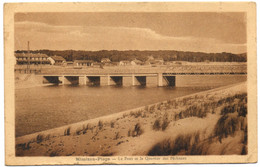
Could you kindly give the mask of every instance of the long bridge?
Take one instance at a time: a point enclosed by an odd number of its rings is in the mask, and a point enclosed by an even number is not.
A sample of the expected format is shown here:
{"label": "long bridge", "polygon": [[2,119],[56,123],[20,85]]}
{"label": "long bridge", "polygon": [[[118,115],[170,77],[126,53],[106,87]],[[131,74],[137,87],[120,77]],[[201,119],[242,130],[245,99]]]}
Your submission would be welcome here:
{"label": "long bridge", "polygon": [[148,66],[109,67],[99,68],[88,67],[88,68],[62,67],[42,68],[36,72],[36,75],[42,76],[43,83],[51,83],[64,85],[65,84],[93,85],[98,85],[102,86],[113,85],[134,86],[136,85],[157,86],[176,86],[178,81],[178,77],[183,75],[187,76],[196,75],[247,75],[247,67],[244,63],[243,65],[238,65],[184,65],[152,67]]}

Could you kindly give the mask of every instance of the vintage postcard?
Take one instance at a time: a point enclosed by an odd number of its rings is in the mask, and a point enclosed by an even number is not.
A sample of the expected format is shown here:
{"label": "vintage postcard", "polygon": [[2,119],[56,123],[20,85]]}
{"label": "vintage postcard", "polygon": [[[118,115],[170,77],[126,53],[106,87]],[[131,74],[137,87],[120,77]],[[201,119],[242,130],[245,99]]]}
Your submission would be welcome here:
{"label": "vintage postcard", "polygon": [[251,2],[213,3],[175,3],[171,2],[127,3],[21,3],[5,4],[4,9],[5,97],[5,128],[6,165],[104,164],[166,164],[189,163],[257,163],[257,98],[256,74],[256,4]]}

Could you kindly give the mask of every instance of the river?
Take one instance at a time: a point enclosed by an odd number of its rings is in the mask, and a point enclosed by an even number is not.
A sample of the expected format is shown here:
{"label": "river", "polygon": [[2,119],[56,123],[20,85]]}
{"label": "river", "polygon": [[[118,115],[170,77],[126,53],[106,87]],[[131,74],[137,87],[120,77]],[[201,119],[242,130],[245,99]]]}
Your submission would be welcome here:
{"label": "river", "polygon": [[47,86],[18,89],[15,90],[15,127],[16,137],[49,129],[98,117],[103,116],[138,107],[182,96],[206,90],[213,88],[235,83],[246,81],[246,76],[241,76],[238,75],[234,76],[202,76],[184,77],[179,81],[185,83],[183,87],[143,87],[139,86],[131,87],[122,87],[110,86],[100,87],[78,86],[72,86],[68,85],[60,86]]}

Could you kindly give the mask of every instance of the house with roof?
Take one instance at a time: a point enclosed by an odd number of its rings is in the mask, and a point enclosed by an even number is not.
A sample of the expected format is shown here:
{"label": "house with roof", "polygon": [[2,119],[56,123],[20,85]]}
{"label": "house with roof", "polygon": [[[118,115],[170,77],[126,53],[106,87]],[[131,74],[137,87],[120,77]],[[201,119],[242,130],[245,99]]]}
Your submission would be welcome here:
{"label": "house with roof", "polygon": [[102,58],[101,61],[101,63],[111,63],[111,60],[108,58]]}
{"label": "house with roof", "polygon": [[16,60],[16,64],[19,65],[33,65],[46,64],[50,64],[50,60],[49,62],[48,57],[46,54],[34,53],[15,53]]}
{"label": "house with roof", "polygon": [[50,61],[51,65],[63,65],[66,61],[63,57],[59,56],[55,56],[57,55],[53,56],[52,56],[48,58]]}
{"label": "house with roof", "polygon": [[119,65],[122,66],[131,65],[131,62],[127,60],[123,60],[119,62]]}
{"label": "house with roof", "polygon": [[147,62],[148,61],[154,60],[154,57],[152,56],[148,56],[147,58]]}
{"label": "house with roof", "polygon": [[130,62],[132,66],[133,65],[141,65],[145,64],[141,61],[137,59],[135,59]]}
{"label": "house with roof", "polygon": [[108,58],[102,58],[101,61],[102,64],[108,66],[112,65],[111,64],[111,60]]}
{"label": "house with roof", "polygon": [[74,63],[75,66],[89,66],[87,67],[93,66],[93,61],[91,60],[75,60]]}

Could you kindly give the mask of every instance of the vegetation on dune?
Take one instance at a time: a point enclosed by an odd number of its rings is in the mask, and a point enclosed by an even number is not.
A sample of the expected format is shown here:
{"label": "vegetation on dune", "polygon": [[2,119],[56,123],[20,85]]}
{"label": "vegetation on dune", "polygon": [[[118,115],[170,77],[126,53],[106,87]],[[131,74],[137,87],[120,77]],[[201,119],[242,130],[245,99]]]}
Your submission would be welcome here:
{"label": "vegetation on dune", "polygon": [[57,150],[55,150],[51,152],[49,156],[52,157],[59,156],[59,151]]}
{"label": "vegetation on dune", "polygon": [[161,128],[161,120],[160,119],[156,119],[153,125],[153,130],[160,130]]}
{"label": "vegetation on dune", "polygon": [[247,155],[247,147],[248,146],[244,145],[241,152],[241,155]]}
{"label": "vegetation on dune", "polygon": [[113,128],[114,128],[115,122],[113,121],[110,122],[110,127]]}
{"label": "vegetation on dune", "polygon": [[160,118],[156,119],[153,125],[153,130],[158,130],[156,131],[161,130],[163,131],[166,130],[166,129],[168,126],[170,122],[168,116],[167,112],[163,117],[162,121]]}
{"label": "vegetation on dune", "polygon": [[81,128],[77,128],[76,133],[76,135],[80,135],[82,133],[82,129]]}
{"label": "vegetation on dune", "polygon": [[[148,155],[153,155],[151,156],[160,155],[204,155],[208,154],[208,148],[213,144],[217,142],[222,143],[223,138],[227,138],[230,136],[234,138],[238,132],[242,132],[242,137],[240,144],[244,145],[241,148],[241,155],[247,155],[247,93],[238,94],[224,98],[216,102],[209,103],[199,106],[191,106],[187,109],[175,115],[175,120],[186,118],[192,116],[200,117],[201,118],[205,117],[209,110],[208,110],[206,106],[215,107],[220,107],[224,105],[220,112],[220,117],[215,126],[212,133],[203,139],[201,139],[199,132],[187,134],[180,134],[173,139],[171,138],[166,139],[156,144],[148,151]],[[160,120],[156,119],[153,126],[153,130],[160,130]],[[225,154],[225,147],[221,152],[221,154]]]}
{"label": "vegetation on dune", "polygon": [[120,135],[120,133],[118,132],[116,132],[114,139],[115,140],[119,139]]}
{"label": "vegetation on dune", "polygon": [[139,110],[134,112],[132,112],[134,111],[130,112],[130,116],[132,116],[136,118],[143,116],[142,115],[143,110]]}
{"label": "vegetation on dune", "polygon": [[[236,95],[232,97],[226,99],[226,101],[230,102],[231,104],[235,99],[239,100],[238,102],[224,107],[221,111],[221,115],[222,115],[218,121],[215,127],[214,134],[216,136],[218,136],[220,143],[222,140],[222,139],[227,137],[230,135],[234,135],[235,132],[239,130],[240,130],[244,131],[246,138],[247,136],[247,111],[246,96],[247,98],[246,94],[242,94],[244,95]],[[244,139],[245,141],[248,139]]]}
{"label": "vegetation on dune", "polygon": [[184,155],[201,155],[203,152],[201,147],[198,147],[198,144],[200,140],[200,133],[198,132],[196,132],[192,134],[181,134],[177,136],[174,140],[170,139],[166,139],[152,147],[152,148],[148,153],[148,155],[152,156],[159,155],[175,155],[179,154]]}
{"label": "vegetation on dune", "polygon": [[128,136],[131,137],[129,136],[135,137],[139,136],[145,132],[143,130],[140,123],[138,123],[136,124],[135,125],[133,129],[129,129],[128,132]]}
{"label": "vegetation on dune", "polygon": [[36,138],[36,142],[39,143],[40,143],[44,140],[44,136],[42,134],[38,134]]}
{"label": "vegetation on dune", "polygon": [[89,124],[86,125],[88,126],[83,125],[82,133],[85,134],[86,134],[89,127]]}
{"label": "vegetation on dune", "polygon": [[103,121],[100,120],[98,123],[99,130],[101,130],[102,129],[104,125]]}
{"label": "vegetation on dune", "polygon": [[[26,143],[21,143],[16,145],[16,150],[19,149],[25,150],[29,150],[31,148],[30,143],[31,145],[32,141],[30,141]],[[17,152],[16,153],[17,155]]]}
{"label": "vegetation on dune", "polygon": [[64,136],[69,136],[71,133],[71,128],[69,126],[68,128],[64,130]]}

